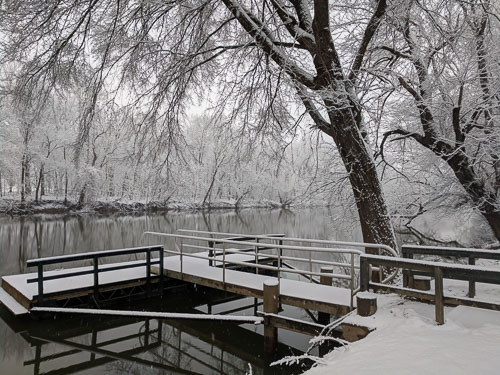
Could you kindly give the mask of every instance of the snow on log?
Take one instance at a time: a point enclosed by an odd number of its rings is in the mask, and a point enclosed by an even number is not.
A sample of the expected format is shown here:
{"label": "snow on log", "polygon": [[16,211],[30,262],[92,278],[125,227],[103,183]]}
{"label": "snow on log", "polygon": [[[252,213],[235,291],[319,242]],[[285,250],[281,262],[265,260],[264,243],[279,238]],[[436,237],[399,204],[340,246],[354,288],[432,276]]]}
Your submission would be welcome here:
{"label": "snow on log", "polygon": [[263,317],[245,316],[221,315],[200,314],[182,313],[150,312],[146,311],[111,310],[95,309],[73,308],[40,307],[34,307],[29,311],[34,312],[68,313],[75,314],[103,315],[137,317],[167,319],[178,319],[201,320],[223,321],[230,322],[250,323],[259,324],[263,322]]}

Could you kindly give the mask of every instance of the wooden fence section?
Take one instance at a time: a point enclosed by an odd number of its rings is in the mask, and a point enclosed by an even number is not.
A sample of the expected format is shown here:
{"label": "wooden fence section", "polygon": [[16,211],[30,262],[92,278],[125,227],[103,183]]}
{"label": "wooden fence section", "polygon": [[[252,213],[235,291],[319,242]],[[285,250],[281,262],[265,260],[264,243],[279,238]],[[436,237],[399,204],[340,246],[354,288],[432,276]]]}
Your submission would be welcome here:
{"label": "wooden fence section", "polygon": [[[444,257],[449,257],[464,258],[468,259],[468,264],[472,266],[476,264],[476,259],[481,259],[500,260],[500,251],[488,250],[472,248],[442,247],[409,245],[408,245],[402,245],[402,257],[405,258],[413,259],[415,255],[430,255]],[[413,273],[409,272],[405,272],[403,276],[403,287],[412,287],[413,283]],[[468,297],[473,298],[475,295],[475,280],[469,280],[469,284]]]}
{"label": "wooden fence section", "polygon": [[[151,266],[157,264],[163,268],[164,256],[164,250],[163,246],[152,246],[150,247],[142,247],[92,252],[44,258],[34,259],[27,262],[27,267],[37,267],[37,278],[27,279],[27,283],[38,283],[37,306],[43,306],[45,297],[44,290],[44,281],[68,278],[92,274],[93,276],[93,288],[92,292],[95,301],[97,302],[100,290],[99,273],[114,271],[139,267],[146,267],[145,280],[148,296],[151,296],[151,290],[152,278],[158,278],[160,291],[163,291],[164,276],[161,274],[157,276],[151,274]],[[44,275],[44,266],[72,262],[85,261],[92,260],[92,269],[87,269],[74,272],[66,272],[59,274],[48,276]],[[145,254],[146,258],[144,262],[131,262],[117,263],[110,267],[99,267],[99,259],[106,257],[129,255],[135,254]],[[158,253],[159,259],[153,261],[150,254],[156,252]],[[51,293],[52,298],[55,293]],[[66,290],[61,293],[67,293]]]}
{"label": "wooden fence section", "polygon": [[[362,255],[360,258],[360,291],[366,291],[370,289],[387,291],[435,303],[436,308],[435,312],[436,316],[436,321],[440,324],[444,324],[444,305],[462,305],[478,307],[496,310],[500,310],[500,303],[477,300],[471,298],[457,297],[448,297],[443,295],[443,279],[452,279],[487,283],[500,285],[500,270],[482,267],[409,259],[403,259],[384,256]],[[435,278],[435,288],[434,293],[430,292],[426,292],[406,287],[399,287],[371,282],[370,271],[371,266],[398,268],[412,272],[424,272],[431,275]]]}

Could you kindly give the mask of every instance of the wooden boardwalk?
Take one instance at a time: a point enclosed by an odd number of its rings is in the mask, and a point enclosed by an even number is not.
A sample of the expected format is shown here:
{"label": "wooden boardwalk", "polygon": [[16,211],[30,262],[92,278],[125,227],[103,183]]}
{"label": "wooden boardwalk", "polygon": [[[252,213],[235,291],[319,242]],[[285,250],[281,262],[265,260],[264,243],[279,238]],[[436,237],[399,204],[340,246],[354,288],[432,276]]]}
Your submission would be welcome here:
{"label": "wooden boardwalk", "polygon": [[[74,276],[52,280],[48,280],[44,282],[44,292],[46,300],[61,299],[66,299],[72,297],[90,295],[93,291],[94,281],[92,273],[87,275]],[[38,287],[37,283],[28,283],[27,281],[37,277],[37,273],[30,273],[26,274],[22,274],[3,276],[2,281],[1,288],[18,302],[22,306],[26,309],[30,309],[33,305],[37,303],[38,291]],[[146,279],[146,272],[144,267],[133,268],[118,270],[102,273],[99,282],[101,291],[116,288],[123,288],[134,285],[144,284]],[[91,271],[93,266],[74,268],[50,271],[46,271],[44,275],[49,277],[54,276],[63,276],[74,272]],[[130,262],[121,262],[120,265],[132,265],[141,263],[143,261],[134,261]],[[116,264],[108,264],[99,266],[103,269],[110,268],[116,266]]]}
{"label": "wooden boardwalk", "polygon": [[[189,257],[183,257],[183,273],[180,272],[180,256],[172,256],[164,258],[163,273],[167,278],[181,280],[185,282],[222,290],[244,296],[263,299],[263,282],[273,277],[230,269],[224,271],[221,267],[209,266],[208,260]],[[280,278],[280,302],[284,304],[337,315],[345,314],[350,311],[350,289],[341,288],[282,278]],[[44,281],[44,299],[48,301],[53,300],[59,300],[90,295],[94,292],[94,279],[92,274],[88,274],[63,278],[65,274],[92,270],[92,266],[48,271],[43,274],[48,277],[57,276],[62,278]],[[37,277],[37,273],[3,276],[0,292],[0,300],[16,315],[27,313],[30,308],[37,304],[38,292],[38,284],[26,282]],[[138,285],[144,285],[146,281],[146,269],[141,267],[109,271],[99,275],[99,291],[125,288]],[[229,254],[226,259],[228,265],[231,261],[244,262],[254,262],[253,256],[242,254]],[[151,266],[152,275],[159,275],[159,266]],[[131,265],[138,264],[144,261],[120,262],[119,265]],[[103,269],[116,267],[117,263],[98,266]],[[203,256],[207,253],[199,253],[194,255]]]}
{"label": "wooden boardwalk", "polygon": [[[68,309],[75,307],[101,307],[122,298],[132,300],[144,297],[161,297],[166,287],[189,283],[232,293],[236,295],[264,299],[264,284],[272,280],[280,287],[274,292],[281,305],[288,305],[333,315],[343,315],[355,308],[354,294],[355,280],[355,256],[359,256],[360,250],[327,248],[315,246],[306,247],[293,244],[299,240],[290,239],[291,245],[283,245],[282,235],[256,236],[234,236],[226,239],[180,235],[162,234],[176,239],[175,250],[168,250],[159,245],[74,254],[29,260],[27,266],[36,268],[36,272],[1,277],[0,300],[14,315],[26,314],[34,306],[50,308],[61,307]],[[343,262],[312,258],[311,252],[319,252],[322,258],[328,254],[345,255],[351,262]],[[345,280],[351,288],[332,287],[332,279]],[[118,261],[118,256],[136,257],[134,261]],[[333,274],[334,266],[348,271]],[[306,253],[308,257],[297,255],[298,250]],[[289,278],[290,273],[295,278],[303,277],[305,281]],[[296,268],[299,262],[305,263],[302,269]],[[292,255],[285,255],[284,250],[290,251]]]}
{"label": "wooden boardwalk", "polygon": [[[165,257],[163,273],[166,277],[184,281],[241,295],[263,299],[263,285],[265,281],[273,278],[269,276],[226,269],[224,278],[224,270],[219,267],[208,267],[208,260],[184,256],[182,274],[181,272],[180,256]],[[280,278],[280,303],[336,315],[344,315],[350,311],[351,293],[350,289],[316,284],[302,281]],[[155,266],[151,269],[154,274],[159,274],[159,267]],[[229,262],[234,259],[228,254]],[[241,254],[233,254],[241,258]]]}

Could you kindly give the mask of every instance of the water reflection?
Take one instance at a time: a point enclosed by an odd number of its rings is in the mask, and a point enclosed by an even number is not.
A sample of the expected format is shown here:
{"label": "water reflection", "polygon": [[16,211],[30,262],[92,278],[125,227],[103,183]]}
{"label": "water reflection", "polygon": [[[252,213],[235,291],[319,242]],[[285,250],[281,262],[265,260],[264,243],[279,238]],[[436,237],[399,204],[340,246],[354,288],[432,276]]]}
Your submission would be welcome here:
{"label": "water reflection", "polygon": [[164,239],[142,237],[143,232],[152,231],[173,233],[181,228],[241,233],[283,233],[291,237],[360,241],[361,237],[358,229],[354,224],[354,220],[338,219],[339,215],[334,211],[324,208],[302,209],[295,212],[287,210],[260,210],[252,209],[236,211],[190,212],[147,215],[121,215],[105,216],[95,215],[50,217],[46,216],[26,217],[0,217],[0,275],[29,272],[26,268],[26,260],[35,258],[76,253],[84,251],[93,251],[153,244],[160,241],[172,249],[173,244]]}
{"label": "water reflection", "polygon": [[[0,311],[2,337],[5,342],[16,342],[15,346],[3,345],[0,350],[2,361],[2,374],[71,374],[76,372],[91,373],[136,374],[246,374],[251,366],[252,374],[288,374],[301,372],[300,368],[281,368],[269,367],[269,361],[291,354],[299,355],[301,351],[280,342],[272,358],[266,358],[262,351],[263,341],[260,331],[250,324],[239,325],[216,322],[178,321],[164,321],[156,319],[138,319],[123,317],[59,317],[55,320],[38,322],[31,319],[15,319],[2,307]],[[178,311],[199,313],[209,307],[225,315],[239,305],[239,314],[252,314],[258,305],[248,304],[252,299],[240,298],[220,292],[200,293],[186,301],[186,290],[174,292],[165,302],[152,302],[145,306],[148,310]]]}

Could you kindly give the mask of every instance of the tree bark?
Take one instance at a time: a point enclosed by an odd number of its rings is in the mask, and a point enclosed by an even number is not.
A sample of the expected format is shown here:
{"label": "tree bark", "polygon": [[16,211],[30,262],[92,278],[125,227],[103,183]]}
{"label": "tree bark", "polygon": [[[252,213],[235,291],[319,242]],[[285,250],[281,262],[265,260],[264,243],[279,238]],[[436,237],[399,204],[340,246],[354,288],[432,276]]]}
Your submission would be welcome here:
{"label": "tree bark", "polygon": [[[329,114],[331,123],[336,125],[323,130],[333,138],[348,173],[359,217],[364,241],[370,243],[378,243],[387,245],[395,249],[397,248],[392,224],[383,195],[382,189],[373,158],[360,130],[362,126],[356,123],[351,113],[333,111]],[[331,107],[332,103],[326,103],[327,107]]]}

